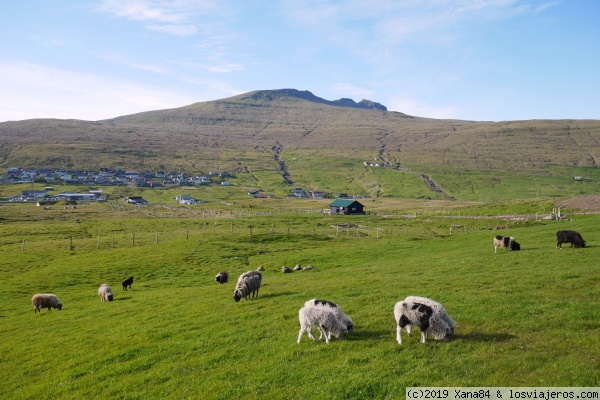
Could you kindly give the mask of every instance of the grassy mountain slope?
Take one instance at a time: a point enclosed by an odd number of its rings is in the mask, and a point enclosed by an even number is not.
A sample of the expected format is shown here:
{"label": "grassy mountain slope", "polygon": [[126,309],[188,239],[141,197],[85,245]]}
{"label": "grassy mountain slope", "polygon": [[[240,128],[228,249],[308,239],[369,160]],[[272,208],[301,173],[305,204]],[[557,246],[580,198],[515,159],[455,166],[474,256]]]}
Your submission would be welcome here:
{"label": "grassy mountain slope", "polygon": [[[136,169],[161,169],[200,172],[217,169],[236,173],[245,184],[286,186],[282,176],[282,162],[287,167],[294,184],[322,190],[358,192],[378,196],[394,195],[403,189],[395,185],[398,180],[415,181],[417,186],[408,190],[411,197],[428,196],[442,198],[442,194],[430,192],[417,177],[421,174],[430,175],[452,197],[480,199],[508,174],[524,174],[529,194],[545,195],[544,184],[539,184],[538,177],[559,177],[558,187],[569,187],[573,175],[581,175],[592,182],[600,179],[597,175],[597,162],[600,158],[600,120],[546,120],[482,122],[420,118],[396,112],[365,108],[370,102],[355,103],[351,100],[326,101],[308,92],[285,89],[272,91],[255,91],[221,100],[197,103],[180,108],[146,112],[97,122],[70,120],[32,120],[0,123],[0,168],[13,166],[97,168],[102,167],[124,167]],[[362,165],[363,161],[377,162],[396,168],[407,168],[403,172],[396,170],[391,174],[371,171]],[[481,172],[492,177],[479,189]],[[568,192],[579,194],[581,188],[573,187]],[[587,187],[582,193],[597,192],[595,188]]]}

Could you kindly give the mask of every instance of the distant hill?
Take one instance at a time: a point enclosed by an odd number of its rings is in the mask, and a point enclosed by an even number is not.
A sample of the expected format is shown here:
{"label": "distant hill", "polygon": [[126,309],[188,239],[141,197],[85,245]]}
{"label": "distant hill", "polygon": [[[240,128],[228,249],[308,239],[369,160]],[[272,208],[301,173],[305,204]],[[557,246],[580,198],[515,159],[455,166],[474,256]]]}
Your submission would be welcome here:
{"label": "distant hill", "polygon": [[564,166],[574,168],[597,168],[600,157],[600,120],[544,120],[485,122],[421,118],[387,110],[385,106],[369,100],[355,101],[348,99],[328,101],[309,92],[291,89],[253,91],[224,99],[197,103],[178,108],[145,112],[101,121],[60,120],[40,119],[0,123],[0,169],[15,166],[77,168],[124,167],[136,169],[184,169],[192,172],[218,169],[241,173],[263,171],[281,173],[283,159],[294,182],[302,182],[303,170],[297,170],[290,158],[317,159],[328,168],[347,174],[336,160],[342,160],[346,163],[367,161],[396,168],[408,165],[550,175],[552,166]]}

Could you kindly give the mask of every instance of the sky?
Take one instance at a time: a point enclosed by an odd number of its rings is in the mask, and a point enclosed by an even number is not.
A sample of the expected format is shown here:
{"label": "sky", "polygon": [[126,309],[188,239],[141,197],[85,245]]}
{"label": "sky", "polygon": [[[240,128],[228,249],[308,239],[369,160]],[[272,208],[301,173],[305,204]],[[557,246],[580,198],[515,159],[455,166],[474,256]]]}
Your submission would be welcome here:
{"label": "sky", "polygon": [[344,98],[373,100],[386,106],[390,110],[420,117],[482,121],[545,119],[600,119],[600,0],[142,0],[27,0],[2,2],[0,10],[0,122],[40,118],[99,120],[146,111],[181,107],[193,103],[222,99],[251,91],[290,88],[307,91],[330,101]]}

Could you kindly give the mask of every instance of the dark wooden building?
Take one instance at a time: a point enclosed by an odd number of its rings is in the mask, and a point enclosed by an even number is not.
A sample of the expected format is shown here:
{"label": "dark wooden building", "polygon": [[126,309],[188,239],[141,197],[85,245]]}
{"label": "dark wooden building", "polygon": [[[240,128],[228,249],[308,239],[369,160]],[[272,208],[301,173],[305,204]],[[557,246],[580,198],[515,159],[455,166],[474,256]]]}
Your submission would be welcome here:
{"label": "dark wooden building", "polygon": [[337,199],[329,205],[331,210],[331,214],[343,214],[347,215],[356,214],[364,214],[364,206],[359,202],[355,200],[351,199]]}

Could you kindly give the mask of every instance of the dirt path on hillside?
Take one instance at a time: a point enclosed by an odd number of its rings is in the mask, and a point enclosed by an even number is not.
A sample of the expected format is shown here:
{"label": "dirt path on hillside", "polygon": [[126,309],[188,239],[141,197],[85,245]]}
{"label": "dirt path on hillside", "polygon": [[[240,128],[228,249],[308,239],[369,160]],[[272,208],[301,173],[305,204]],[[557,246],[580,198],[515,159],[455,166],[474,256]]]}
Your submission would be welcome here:
{"label": "dirt path on hillside", "polygon": [[556,202],[556,207],[567,208],[588,212],[600,212],[600,195],[583,195],[577,196]]}

